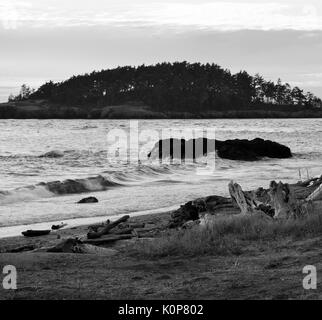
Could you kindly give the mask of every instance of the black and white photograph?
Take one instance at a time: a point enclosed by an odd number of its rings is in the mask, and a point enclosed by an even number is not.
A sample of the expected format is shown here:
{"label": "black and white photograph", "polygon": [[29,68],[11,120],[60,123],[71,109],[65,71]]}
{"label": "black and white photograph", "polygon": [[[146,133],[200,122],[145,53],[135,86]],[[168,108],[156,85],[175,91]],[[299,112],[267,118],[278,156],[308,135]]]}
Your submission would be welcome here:
{"label": "black and white photograph", "polygon": [[322,2],[318,0],[6,0],[0,0],[0,300],[102,300],[114,307],[108,312],[110,316],[150,318],[180,316],[189,319],[196,316],[210,318],[209,300],[322,300]]}

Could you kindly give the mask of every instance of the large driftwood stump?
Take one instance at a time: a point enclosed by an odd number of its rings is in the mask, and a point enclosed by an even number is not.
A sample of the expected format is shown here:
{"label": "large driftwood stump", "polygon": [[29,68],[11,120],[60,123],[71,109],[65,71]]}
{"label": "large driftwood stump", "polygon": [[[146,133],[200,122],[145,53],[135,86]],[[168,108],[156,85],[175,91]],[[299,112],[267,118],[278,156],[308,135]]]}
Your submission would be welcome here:
{"label": "large driftwood stump", "polygon": [[284,184],[281,182],[277,183],[273,180],[270,185],[269,195],[271,199],[271,203],[275,210],[274,218],[283,219],[295,218],[301,214],[301,206],[298,202],[290,188],[288,184]]}
{"label": "large driftwood stump", "polygon": [[231,181],[229,185],[229,192],[232,199],[233,204],[238,207],[240,208],[242,214],[245,215],[253,214],[258,212],[257,207],[257,203],[253,194],[251,193],[247,193],[243,191],[240,185]]}
{"label": "large driftwood stump", "polygon": [[172,213],[171,216],[171,220],[169,223],[168,227],[171,228],[175,228],[180,227],[186,222],[192,220],[194,221],[199,219],[199,212],[197,206],[194,205],[192,201],[190,201],[184,205],[180,206],[180,208]]}

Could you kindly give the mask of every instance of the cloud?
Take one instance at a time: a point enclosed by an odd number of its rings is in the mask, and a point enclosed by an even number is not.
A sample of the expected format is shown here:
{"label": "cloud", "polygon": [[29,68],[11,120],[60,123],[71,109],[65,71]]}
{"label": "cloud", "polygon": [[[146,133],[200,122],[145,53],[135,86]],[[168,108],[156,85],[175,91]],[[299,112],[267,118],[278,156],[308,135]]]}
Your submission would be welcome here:
{"label": "cloud", "polygon": [[194,0],[116,0],[93,0],[89,1],[81,0],[76,1],[50,0],[31,0],[27,2],[9,1],[2,0],[3,4],[0,5],[0,19],[6,28],[23,26],[38,27],[58,27],[93,26],[112,26],[147,27],[154,26],[161,29],[166,29],[173,25],[178,29],[192,28],[218,30],[237,30],[246,29],[269,30],[291,29],[296,30],[322,30],[322,13],[320,1],[308,0],[304,2],[287,0],[266,0],[262,1],[246,0],[242,1],[232,0],[228,1],[222,0],[218,1]]}
{"label": "cloud", "polygon": [[322,87],[322,73],[303,73],[305,74],[300,74],[296,77],[294,78],[299,78],[291,82],[293,86],[294,85],[301,87],[306,87],[317,88],[321,89]]}
{"label": "cloud", "polygon": [[17,29],[19,25],[22,25],[22,16],[23,18],[26,13],[32,12],[30,10],[32,5],[28,2],[18,1],[14,0],[8,1],[10,0],[2,0],[0,4],[0,21],[5,29]]}

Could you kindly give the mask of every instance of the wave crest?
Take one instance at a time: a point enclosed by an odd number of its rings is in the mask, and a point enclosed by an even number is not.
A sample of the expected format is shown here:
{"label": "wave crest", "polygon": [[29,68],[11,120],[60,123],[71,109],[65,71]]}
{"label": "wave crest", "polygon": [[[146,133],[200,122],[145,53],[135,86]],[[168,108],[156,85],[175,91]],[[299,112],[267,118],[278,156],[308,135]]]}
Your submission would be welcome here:
{"label": "wave crest", "polygon": [[104,191],[112,187],[118,186],[120,184],[112,181],[102,176],[97,176],[81,179],[70,179],[63,181],[44,182],[36,185],[19,188],[15,189],[11,191],[0,191],[0,204],[4,205],[5,204],[18,202],[35,200],[43,198],[47,198],[60,195],[77,194],[89,192]]}
{"label": "wave crest", "polygon": [[64,152],[62,152],[57,150],[53,150],[51,151],[50,151],[39,156],[39,158],[59,158],[64,157]]}
{"label": "wave crest", "polygon": [[110,187],[120,185],[117,183],[109,180],[102,176],[96,176],[98,177],[93,177],[82,179],[69,179],[62,182],[58,181],[38,184],[44,186],[48,190],[53,193],[58,195],[73,194],[83,193],[93,191],[102,191],[106,190]]}

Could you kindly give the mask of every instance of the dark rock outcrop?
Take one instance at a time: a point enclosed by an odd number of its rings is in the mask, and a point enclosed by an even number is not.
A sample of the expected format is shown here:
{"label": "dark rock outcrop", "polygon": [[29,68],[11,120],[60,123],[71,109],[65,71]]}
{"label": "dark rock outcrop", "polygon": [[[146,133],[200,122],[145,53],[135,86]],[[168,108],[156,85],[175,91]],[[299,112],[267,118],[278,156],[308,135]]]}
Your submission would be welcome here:
{"label": "dark rock outcrop", "polygon": [[83,193],[93,191],[104,191],[111,187],[119,185],[114,182],[109,180],[102,176],[93,177],[82,179],[76,179],[74,180],[70,179],[63,181],[56,181],[45,183],[41,183],[37,185],[43,186],[52,193],[60,195],[71,194]]}
{"label": "dark rock outcrop", "polygon": [[216,148],[219,157],[227,159],[234,160],[255,161],[265,157],[274,158],[291,158],[292,156],[291,150],[288,147],[272,141],[257,138],[253,140],[243,140],[235,139],[237,140],[216,141]]}
{"label": "dark rock outcrop", "polygon": [[99,202],[97,198],[95,197],[88,197],[86,198],[85,198],[77,202],[79,204],[95,203],[98,203]]}
{"label": "dark rock outcrop", "polygon": [[216,148],[216,140],[204,138],[192,139],[189,140],[172,138],[170,139],[159,140],[155,145],[152,151],[148,155],[149,158],[156,158],[163,159],[161,158],[184,159],[195,159],[199,157],[207,155],[210,152],[214,152]]}
{"label": "dark rock outcrop", "polygon": [[41,158],[59,158],[64,157],[64,153],[60,151],[54,150],[53,150],[39,156]]}
{"label": "dark rock outcrop", "polygon": [[192,139],[188,140],[171,138],[171,139],[160,140],[155,145],[153,149],[148,155],[149,158],[156,158],[163,159],[167,158],[174,159],[195,159],[199,157],[204,156],[211,152],[217,151],[218,156],[225,159],[247,161],[255,161],[266,157],[271,158],[288,158],[292,157],[291,151],[288,147],[275,142],[258,138],[251,140],[238,140],[240,139],[222,141],[204,138]]}

